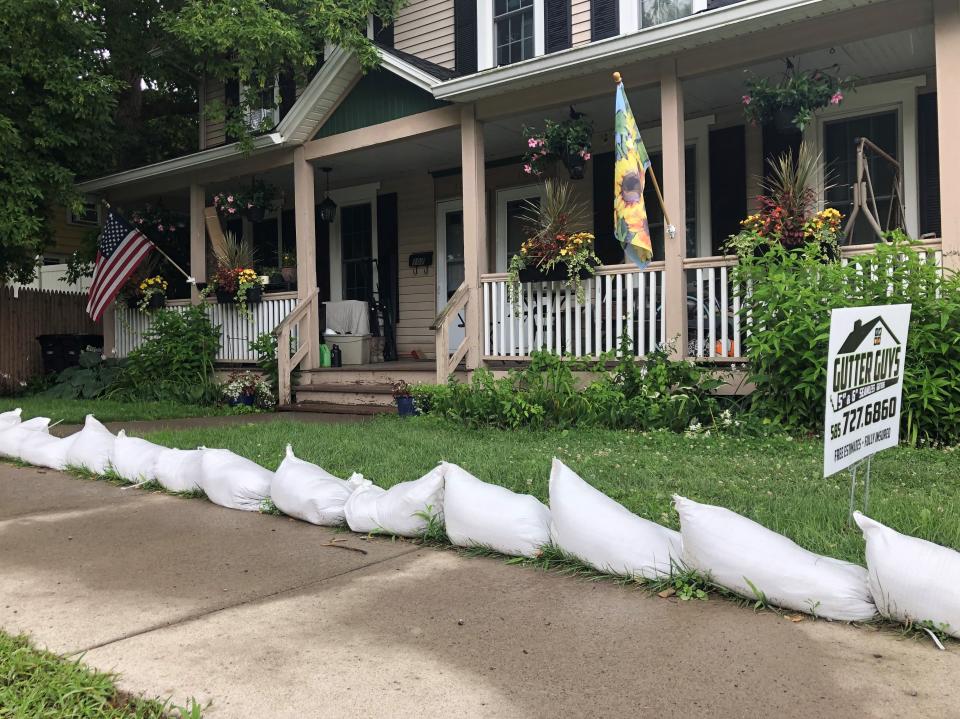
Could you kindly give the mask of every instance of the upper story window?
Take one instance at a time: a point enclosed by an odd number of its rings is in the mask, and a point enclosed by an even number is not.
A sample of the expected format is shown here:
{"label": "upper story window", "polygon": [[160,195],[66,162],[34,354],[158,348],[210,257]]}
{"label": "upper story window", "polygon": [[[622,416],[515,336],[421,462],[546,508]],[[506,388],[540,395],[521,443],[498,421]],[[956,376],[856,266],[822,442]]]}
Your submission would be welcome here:
{"label": "upper story window", "polygon": [[98,226],[101,224],[100,207],[100,202],[94,196],[86,196],[83,201],[80,213],[75,212],[73,208],[69,208],[67,214],[67,222],[72,225],[93,226]]}
{"label": "upper story window", "polygon": [[534,0],[494,0],[494,36],[496,56],[496,62],[498,66],[506,65],[533,57],[535,50],[534,39],[535,35],[534,22]]}
{"label": "upper story window", "polygon": [[[273,85],[268,85],[256,93],[256,99],[248,109],[247,114],[247,125],[252,130],[268,130],[275,126],[280,120],[279,103],[279,84],[275,78]],[[240,93],[242,97],[245,93],[246,89],[241,83]]]}
{"label": "upper story window", "polygon": [[640,29],[646,28],[679,19],[689,15],[701,8],[695,8],[694,0],[640,0]]}

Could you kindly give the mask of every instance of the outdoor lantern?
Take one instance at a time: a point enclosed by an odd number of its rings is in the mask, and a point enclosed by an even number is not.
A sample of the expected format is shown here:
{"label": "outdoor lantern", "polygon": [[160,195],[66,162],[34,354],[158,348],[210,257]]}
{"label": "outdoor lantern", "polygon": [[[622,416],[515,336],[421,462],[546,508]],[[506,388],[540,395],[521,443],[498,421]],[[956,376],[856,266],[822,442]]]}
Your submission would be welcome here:
{"label": "outdoor lantern", "polygon": [[333,168],[323,166],[322,170],[326,173],[326,184],[325,197],[319,206],[319,216],[322,221],[329,224],[333,222],[336,216],[337,204],[329,197],[329,174]]}

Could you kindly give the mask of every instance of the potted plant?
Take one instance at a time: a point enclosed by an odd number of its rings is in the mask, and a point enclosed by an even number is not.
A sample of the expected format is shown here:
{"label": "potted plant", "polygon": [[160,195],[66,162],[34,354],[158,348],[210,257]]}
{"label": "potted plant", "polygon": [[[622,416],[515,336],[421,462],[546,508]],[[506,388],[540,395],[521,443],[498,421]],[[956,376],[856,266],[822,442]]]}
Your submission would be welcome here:
{"label": "potted plant", "polygon": [[251,222],[259,222],[263,220],[266,212],[272,208],[278,192],[275,187],[261,180],[254,180],[249,190],[237,194],[245,213]]}
{"label": "potted plant", "polygon": [[240,196],[236,193],[232,192],[221,192],[214,195],[212,202],[219,216],[224,219],[231,219],[238,218],[243,208]]}
{"label": "potted plant", "polygon": [[142,209],[131,211],[129,218],[131,223],[153,241],[158,242],[175,239],[177,231],[185,227],[185,223],[182,218],[173,212],[162,207],[146,204]]}
{"label": "potted plant", "polygon": [[815,112],[830,105],[838,105],[843,101],[845,92],[854,88],[853,78],[839,78],[824,70],[800,71],[788,60],[784,75],[779,81],[773,82],[766,78],[749,77],[746,83],[747,90],[742,99],[746,118],[753,124],[772,124],[779,132],[802,132],[813,119]]}
{"label": "potted plant", "polygon": [[392,393],[398,408],[398,414],[402,417],[410,417],[416,414],[414,399],[412,395],[410,386],[405,380],[400,380],[392,384]]}
{"label": "potted plant", "polygon": [[[742,260],[765,257],[774,247],[780,247],[789,252],[814,252],[825,262],[839,259],[839,243],[843,236],[842,214],[834,208],[826,208],[818,211],[818,194],[812,187],[820,162],[820,156],[812,154],[806,145],[802,145],[795,162],[792,151],[770,160],[771,172],[761,183],[765,193],[757,198],[759,210],[741,222],[741,231],[727,240],[726,247]],[[826,180],[829,186],[829,175]]]}
{"label": "potted plant", "polygon": [[261,376],[251,371],[234,371],[221,388],[221,393],[225,401],[231,406],[237,406],[256,407],[264,409],[272,407],[275,402],[272,391],[267,381]]}
{"label": "potted plant", "polygon": [[288,283],[292,283],[296,281],[296,267],[297,259],[296,254],[288,251],[283,253],[281,257],[281,267],[280,271],[284,281]]}
{"label": "potted plant", "polygon": [[583,280],[593,276],[600,261],[594,251],[594,234],[575,230],[586,222],[586,206],[573,198],[571,185],[562,181],[546,180],[544,198],[540,205],[529,203],[524,218],[528,234],[519,251],[510,261],[508,269],[508,294],[512,303],[519,309],[522,282],[549,281],[558,280],[575,292],[578,303],[584,302]]}
{"label": "potted plant", "polygon": [[558,160],[564,164],[573,180],[583,179],[586,162],[591,159],[591,142],[593,131],[593,123],[582,113],[576,112],[571,106],[569,119],[559,122],[545,120],[543,131],[531,128],[524,127],[524,133],[527,138],[527,151],[524,157],[524,172],[540,176],[545,171],[550,160]]}
{"label": "potted plant", "polygon": [[165,306],[166,294],[168,283],[162,276],[156,275],[143,279],[139,284],[139,299],[137,306],[140,310],[146,312],[154,310],[161,309]]}

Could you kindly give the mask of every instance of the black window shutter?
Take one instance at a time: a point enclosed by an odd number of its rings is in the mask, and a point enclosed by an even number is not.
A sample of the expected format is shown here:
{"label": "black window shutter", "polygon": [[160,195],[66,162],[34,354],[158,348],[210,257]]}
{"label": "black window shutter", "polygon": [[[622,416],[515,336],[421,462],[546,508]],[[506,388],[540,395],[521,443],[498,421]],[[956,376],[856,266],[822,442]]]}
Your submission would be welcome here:
{"label": "black window shutter", "polygon": [[398,322],[399,296],[398,197],[396,193],[379,194],[377,198],[378,281],[380,290],[379,295],[380,300],[387,308],[388,312],[394,323]]}
{"label": "black window shutter", "polygon": [[603,264],[619,264],[623,262],[624,252],[614,234],[613,214],[614,210],[614,171],[615,161],[613,152],[593,154],[591,161],[593,165],[593,229],[595,237],[595,250]]}
{"label": "black window shutter", "polygon": [[572,44],[571,27],[571,0],[545,0],[544,10],[545,14],[545,52],[550,53],[569,48]]}
{"label": "black window shutter", "polygon": [[937,104],[937,93],[930,93],[918,96],[918,108],[917,121],[918,143],[919,194],[920,208],[920,233],[941,236],[941,208],[939,166],[939,150]]}
{"label": "black window shutter", "polygon": [[286,70],[278,74],[278,81],[280,100],[279,108],[280,114],[280,119],[283,119],[292,107],[296,100],[296,86],[294,72]]}
{"label": "black window shutter", "polygon": [[711,246],[713,255],[722,254],[721,250],[728,237],[740,231],[740,223],[747,214],[746,180],[747,176],[745,154],[745,129],[743,125],[709,131],[709,160],[711,219],[712,242]]}
{"label": "black window shutter", "polygon": [[477,33],[477,3],[473,0],[455,0],[454,7],[455,37],[455,70],[458,75],[465,75],[477,72],[478,66]]}
{"label": "black window shutter", "polygon": [[394,29],[393,24],[385,25],[380,17],[373,15],[373,40],[384,46],[393,48],[394,44]]}
{"label": "black window shutter", "polygon": [[618,0],[592,0],[590,13],[591,25],[591,40],[595,41],[619,35]]}

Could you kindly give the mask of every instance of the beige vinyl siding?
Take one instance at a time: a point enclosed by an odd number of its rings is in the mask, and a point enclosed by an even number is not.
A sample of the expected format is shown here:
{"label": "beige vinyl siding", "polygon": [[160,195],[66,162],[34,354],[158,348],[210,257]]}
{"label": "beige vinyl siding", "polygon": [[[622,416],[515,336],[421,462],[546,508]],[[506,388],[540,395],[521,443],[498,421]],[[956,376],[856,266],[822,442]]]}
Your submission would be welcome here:
{"label": "beige vinyl siding", "polygon": [[50,218],[50,225],[52,237],[52,242],[45,250],[44,254],[48,256],[68,256],[81,247],[84,237],[90,233],[98,231],[98,228],[91,225],[81,225],[73,224],[68,221],[69,211],[66,207],[58,206],[53,209]]}
{"label": "beige vinyl siding", "polygon": [[399,12],[394,24],[394,45],[397,49],[414,55],[450,69],[454,69],[454,0],[412,0]]}
{"label": "beige vinyl siding", "polygon": [[572,44],[574,47],[589,43],[591,39],[590,14],[590,0],[572,0],[571,7],[571,20]]}
{"label": "beige vinyl siding", "polygon": [[[225,132],[223,120],[214,122],[204,116],[204,149],[222,145],[225,141]],[[204,87],[203,103],[205,104],[216,102],[223,103],[225,100],[225,88],[223,84],[210,79]]]}
{"label": "beige vinyl siding", "polygon": [[[408,355],[414,350],[432,357],[435,353],[435,338],[430,326],[437,315],[435,204],[432,178],[425,172],[386,179],[381,184],[380,193],[398,192],[398,213],[399,321],[397,325],[397,347],[401,356]],[[421,268],[417,275],[408,265],[408,257],[412,252],[435,252],[435,264],[426,271]]]}

